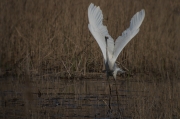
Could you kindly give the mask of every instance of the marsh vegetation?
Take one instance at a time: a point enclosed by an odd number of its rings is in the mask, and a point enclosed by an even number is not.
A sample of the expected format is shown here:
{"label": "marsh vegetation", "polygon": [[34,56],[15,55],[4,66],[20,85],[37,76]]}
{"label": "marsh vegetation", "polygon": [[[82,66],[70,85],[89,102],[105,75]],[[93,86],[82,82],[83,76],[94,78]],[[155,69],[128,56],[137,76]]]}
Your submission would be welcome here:
{"label": "marsh vegetation", "polygon": [[[129,26],[129,22],[132,16],[138,11],[142,9],[146,10],[146,16],[138,34],[131,40],[118,57],[117,62],[127,73],[117,77],[118,87],[122,109],[121,113],[124,118],[143,119],[176,119],[180,118],[180,52],[180,5],[179,0],[168,1],[158,0],[144,1],[116,0],[110,1],[96,0],[80,0],[76,1],[68,0],[63,1],[59,0],[48,1],[44,0],[21,0],[17,1],[11,0],[2,0],[0,3],[0,32],[0,68],[1,110],[0,117],[7,118],[9,114],[13,118],[22,118],[26,115],[32,118],[37,118],[43,115],[55,118],[68,118],[68,114],[78,118],[96,118],[100,118],[107,117],[107,108],[106,101],[108,93],[108,86],[106,81],[105,74],[101,72],[104,68],[103,65],[102,54],[98,45],[88,30],[87,8],[91,2],[101,7],[104,17],[104,22],[107,26],[110,34],[115,39]],[[54,106],[52,98],[60,102],[58,106]],[[71,104],[76,107],[67,107]],[[116,111],[112,114],[117,117]],[[38,97],[39,91],[42,96]],[[97,109],[99,103],[102,105]],[[115,83],[111,82],[112,86]],[[113,110],[116,110],[116,105]],[[76,115],[82,115],[79,117]]]}

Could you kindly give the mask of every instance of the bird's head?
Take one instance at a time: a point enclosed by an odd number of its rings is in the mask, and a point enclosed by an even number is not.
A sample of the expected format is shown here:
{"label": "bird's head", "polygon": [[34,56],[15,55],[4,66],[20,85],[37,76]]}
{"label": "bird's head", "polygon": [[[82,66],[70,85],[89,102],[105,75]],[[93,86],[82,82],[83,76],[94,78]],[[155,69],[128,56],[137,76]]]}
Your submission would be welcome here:
{"label": "bird's head", "polygon": [[124,71],[120,68],[116,68],[113,73],[113,76],[116,81],[116,77],[119,70],[120,73],[122,73],[126,72]]}

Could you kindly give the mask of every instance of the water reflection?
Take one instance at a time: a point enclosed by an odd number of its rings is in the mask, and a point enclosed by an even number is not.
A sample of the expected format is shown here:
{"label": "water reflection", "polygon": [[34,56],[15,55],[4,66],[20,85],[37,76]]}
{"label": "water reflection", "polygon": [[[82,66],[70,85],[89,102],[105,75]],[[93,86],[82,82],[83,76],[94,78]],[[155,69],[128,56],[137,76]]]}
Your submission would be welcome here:
{"label": "water reflection", "polygon": [[[60,79],[42,78],[32,78],[27,86],[26,79],[14,79],[8,78],[5,80],[1,80],[1,93],[0,91],[1,98],[0,102],[1,106],[0,114],[0,118],[22,118],[26,117],[31,118],[75,118],[86,118],[107,119],[112,118],[133,119],[133,110],[136,106],[138,100],[144,103],[148,106],[151,102],[146,101],[151,98],[149,90],[153,86],[153,82],[143,82],[132,80],[117,80],[118,91],[119,97],[119,105],[120,110],[118,111],[117,97],[116,92],[115,83],[112,79],[110,83],[112,89],[110,97],[109,92],[109,83],[104,79],[88,79],[76,80]],[[110,104],[113,110],[109,110],[109,99],[111,98]]]}

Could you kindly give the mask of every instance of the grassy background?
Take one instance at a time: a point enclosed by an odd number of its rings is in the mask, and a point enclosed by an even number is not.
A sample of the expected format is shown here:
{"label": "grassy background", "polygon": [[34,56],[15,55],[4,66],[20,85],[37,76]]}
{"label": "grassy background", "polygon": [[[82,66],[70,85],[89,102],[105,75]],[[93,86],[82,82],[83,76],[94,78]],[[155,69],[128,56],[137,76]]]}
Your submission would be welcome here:
{"label": "grassy background", "polygon": [[[101,94],[109,94],[108,82],[104,84],[105,80],[91,81],[94,79],[86,80],[73,80],[74,84],[69,81],[65,80],[65,84],[60,81],[62,80],[52,81],[59,78],[54,78],[43,75],[30,79],[27,75],[36,74],[44,74],[53,73],[57,75],[65,72],[66,76],[74,76],[73,74],[79,73],[83,75],[90,76],[89,74],[93,72],[97,73],[102,71],[104,63],[103,64],[102,54],[98,45],[91,34],[88,29],[88,22],[87,11],[88,7],[91,2],[101,7],[104,17],[104,23],[108,28],[110,34],[115,39],[129,26],[130,20],[134,14],[142,9],[145,9],[146,15],[144,20],[140,28],[140,32],[131,40],[121,53],[117,61],[120,66],[128,70],[135,77],[128,77],[126,81],[123,85],[117,85],[120,90],[119,95],[126,95],[127,107],[125,115],[129,115],[136,119],[151,119],[155,118],[162,119],[178,119],[180,116],[180,105],[179,96],[180,84],[179,82],[180,72],[180,4],[179,0],[167,1],[157,0],[125,0],[75,0],[22,0],[0,0],[0,77],[6,74],[25,75],[20,81],[12,78],[8,79],[1,78],[0,88],[3,93],[1,98],[3,115],[6,115],[8,111],[7,107],[14,111],[16,106],[9,104],[9,99],[19,99],[23,98],[23,103],[27,101],[31,100],[36,101],[37,93],[42,92],[43,99],[56,97],[58,93],[66,92],[75,94],[77,98],[82,94],[86,95],[91,94],[101,96]],[[37,105],[29,105],[31,108],[25,103],[25,106],[22,106],[22,110],[28,109],[32,110],[32,115],[37,114],[38,118],[40,110],[47,110],[47,115],[52,113],[49,107],[42,109],[37,107]],[[67,115],[69,111],[61,105],[56,111],[59,115],[58,109],[62,108]],[[84,109],[83,104],[87,104],[87,102],[76,102]],[[8,95],[6,91],[14,91],[14,95]],[[3,105],[3,102],[8,102],[6,109]],[[67,94],[63,94],[58,97],[64,96],[65,101]],[[47,96],[48,93],[54,93],[54,95]],[[23,96],[17,94],[16,92],[21,92]],[[123,98],[120,98],[120,103],[123,103]],[[117,80],[118,83],[123,80]],[[30,97],[26,94],[31,94]],[[167,79],[162,81],[161,79]],[[109,101],[103,98],[105,101]],[[92,113],[94,115],[91,108]]]}
{"label": "grassy background", "polygon": [[0,73],[2,75],[8,72],[19,75],[26,73],[27,74],[39,74],[51,71],[58,73],[66,73],[71,77],[73,73],[78,72],[85,74],[91,72],[101,72],[104,64],[102,58],[102,54],[98,45],[89,31],[87,26],[88,22],[87,11],[88,7],[91,2],[101,7],[104,17],[104,24],[107,25],[109,32],[115,40],[125,29],[129,27],[130,20],[134,14],[142,9],[145,9],[146,15],[139,32],[124,49],[121,53],[117,61],[120,66],[126,68],[134,74],[142,73],[150,74],[153,76],[180,78],[180,68],[180,4],[178,0],[169,1],[157,0],[137,0],[132,2],[131,0],[115,0],[111,1],[97,0],[80,0],[76,1],[70,0],[53,0],[49,1],[45,0],[20,0],[16,1],[12,0],[2,0],[0,3],[0,26],[1,30],[0,35]]}

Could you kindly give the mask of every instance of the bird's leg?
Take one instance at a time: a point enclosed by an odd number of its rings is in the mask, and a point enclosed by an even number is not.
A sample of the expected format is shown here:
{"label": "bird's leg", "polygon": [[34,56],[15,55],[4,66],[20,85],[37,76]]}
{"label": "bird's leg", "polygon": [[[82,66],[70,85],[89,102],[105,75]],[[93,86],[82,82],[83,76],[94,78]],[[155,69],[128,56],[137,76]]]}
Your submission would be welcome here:
{"label": "bird's leg", "polygon": [[109,85],[109,89],[110,93],[109,98],[109,110],[111,114],[111,95],[112,97],[111,92],[111,87],[108,74],[107,73],[107,78]]}
{"label": "bird's leg", "polygon": [[109,78],[108,76],[109,88],[109,92],[110,90],[109,95],[110,93],[109,98],[109,108],[111,111],[111,95],[112,97],[111,92],[111,87],[109,79]]}
{"label": "bird's leg", "polygon": [[117,86],[116,80],[113,76],[115,82],[116,92],[117,97],[118,109],[119,114],[120,118],[121,116],[120,113],[121,115],[120,111],[121,113],[119,103],[119,98]]}

